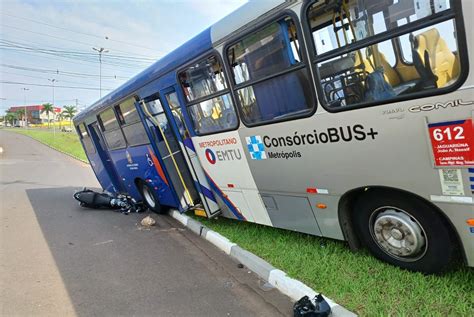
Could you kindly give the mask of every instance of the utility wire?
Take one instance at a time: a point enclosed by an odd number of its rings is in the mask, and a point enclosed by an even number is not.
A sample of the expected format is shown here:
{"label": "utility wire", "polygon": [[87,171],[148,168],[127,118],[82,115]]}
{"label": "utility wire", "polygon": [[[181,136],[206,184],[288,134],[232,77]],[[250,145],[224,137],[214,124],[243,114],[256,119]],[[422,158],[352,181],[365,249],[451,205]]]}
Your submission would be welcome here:
{"label": "utility wire", "polygon": [[[157,52],[157,50],[149,47],[144,46],[140,44],[132,43],[124,41],[112,39],[109,37],[104,36],[104,37],[94,34],[87,33],[85,32],[77,31],[70,29],[47,23],[40,21],[22,17],[16,16],[8,13],[2,12],[0,10],[0,14],[32,22],[48,26],[54,28],[76,33],[92,37],[119,43],[135,47],[138,47],[146,49],[152,51]],[[161,51],[161,53],[165,53],[163,52]]]}
{"label": "utility wire", "polygon": [[[47,87],[51,87],[51,85],[44,84],[26,83],[22,82],[6,81],[0,81],[1,84],[21,85],[34,86]],[[99,88],[91,87],[82,87],[68,86],[56,85],[53,87],[58,88],[67,88],[74,89],[93,90],[99,90]],[[102,88],[102,90],[108,90],[110,91],[114,89],[106,88]]]}
{"label": "utility wire", "polygon": [[[94,46],[94,44],[82,42],[81,41],[73,40],[56,36],[44,33],[38,32],[33,31],[12,26],[5,24],[2,23],[0,26],[17,30],[30,33],[53,38],[65,41],[72,42],[76,44],[79,44],[84,45],[90,47]],[[110,49],[115,51],[124,53],[129,54],[140,55],[133,53],[116,49]],[[146,57],[150,58],[154,58],[151,56],[146,56]],[[159,59],[160,56],[155,57]],[[162,55],[164,54],[159,54]],[[146,55],[141,55],[144,56]]]}
{"label": "utility wire", "polygon": [[[98,64],[98,61],[73,58],[64,56],[58,56],[52,60],[56,61],[59,59],[64,62],[69,62],[69,63],[86,65],[90,67],[92,67],[92,65],[87,65],[90,64]],[[136,71],[139,71],[145,68],[145,67],[119,65],[114,63],[108,63],[107,61],[106,65],[132,69]],[[18,53],[21,53],[29,55],[35,55],[35,56],[51,60],[51,58],[47,56],[38,55],[38,53],[32,52],[31,51],[17,50]],[[113,68],[109,68],[109,70],[114,71],[116,71],[116,68],[112,69]],[[10,50],[7,48],[0,48],[0,49],[5,50]],[[82,61],[88,63],[88,64],[81,63],[80,61]]]}
{"label": "utility wire", "polygon": [[[51,69],[39,68],[27,67],[5,64],[0,64],[0,67],[15,69],[24,71],[41,73],[42,74],[52,74],[57,75],[74,77],[83,78],[99,78],[99,75],[87,73],[83,73],[63,71],[58,69]],[[102,75],[102,80],[106,79],[110,80],[121,79],[128,79],[131,77],[119,76]]]}
{"label": "utility wire", "polygon": [[[48,78],[44,77],[29,75],[22,74],[9,72],[1,71],[0,72],[2,74],[6,74],[18,76],[33,78],[38,79],[48,80]],[[60,81],[65,83],[82,85],[83,83],[61,79]]]}
{"label": "utility wire", "polygon": [[[96,55],[86,55],[82,53],[78,53],[71,51],[70,52],[64,51],[58,51],[50,50],[18,45],[6,44],[0,40],[0,49],[21,52],[32,52],[63,57],[68,58],[72,58],[81,60],[85,61],[96,62]],[[103,63],[115,66],[132,67],[138,68],[139,67],[143,68],[149,66],[152,62],[148,63],[136,61],[119,59],[112,57],[111,59],[103,62]]]}
{"label": "utility wire", "polygon": [[[34,49],[51,52],[71,54],[86,56],[91,56],[95,58],[97,54],[90,52],[82,51],[66,50],[46,48],[41,48],[29,45],[29,43],[25,43],[14,41],[4,39],[0,39],[0,43],[1,42],[6,45],[10,45],[14,47]],[[107,54],[107,57],[114,59],[123,59],[128,61],[149,62],[153,62],[157,60],[153,58],[142,58],[130,56],[121,55],[113,54]]]}
{"label": "utility wire", "polygon": [[[87,73],[72,72],[66,71],[61,71],[58,69],[55,70],[51,69],[43,69],[27,67],[13,65],[5,64],[0,64],[0,67],[8,68],[13,69],[25,71],[42,73],[47,74],[53,74],[57,75],[74,77],[83,78],[99,78],[99,75]],[[128,79],[131,77],[120,76],[102,75],[102,79],[108,79],[112,80],[119,79]]]}

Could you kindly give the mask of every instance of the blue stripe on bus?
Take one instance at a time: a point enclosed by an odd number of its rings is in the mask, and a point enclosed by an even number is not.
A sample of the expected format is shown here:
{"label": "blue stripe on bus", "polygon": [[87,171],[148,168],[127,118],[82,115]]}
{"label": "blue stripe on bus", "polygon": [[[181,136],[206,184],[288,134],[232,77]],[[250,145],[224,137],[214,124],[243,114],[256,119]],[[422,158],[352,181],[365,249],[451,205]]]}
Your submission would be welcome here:
{"label": "blue stripe on bus", "polygon": [[474,177],[469,177],[470,181],[473,182],[474,182]]}
{"label": "blue stripe on bus", "polygon": [[474,173],[474,168],[468,168],[469,173]]}
{"label": "blue stripe on bus", "polygon": [[207,188],[200,184],[200,188],[203,195],[207,198],[211,200],[216,203],[218,203],[217,202],[211,190]]}
{"label": "blue stripe on bus", "polygon": [[214,191],[222,200],[238,220],[242,220],[246,221],[246,218],[239,212],[237,208],[227,197],[212,179],[209,175],[205,170],[203,170],[209,183],[211,187]]}
{"label": "blue stripe on bus", "polygon": [[458,121],[443,122],[428,124],[428,127],[436,127],[450,125],[462,124],[467,120],[456,120]]}
{"label": "blue stripe on bus", "polygon": [[474,185],[471,185],[471,190],[474,190]]}
{"label": "blue stripe on bus", "polygon": [[183,140],[184,145],[193,151],[196,152],[193,144],[191,138],[188,138]]}

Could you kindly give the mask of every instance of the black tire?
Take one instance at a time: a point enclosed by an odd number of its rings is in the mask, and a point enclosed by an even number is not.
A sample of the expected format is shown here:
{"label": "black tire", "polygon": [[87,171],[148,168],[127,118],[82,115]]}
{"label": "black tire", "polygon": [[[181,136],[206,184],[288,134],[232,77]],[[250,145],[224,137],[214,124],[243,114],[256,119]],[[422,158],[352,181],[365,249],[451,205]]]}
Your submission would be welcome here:
{"label": "black tire", "polygon": [[138,188],[139,186],[140,193],[146,206],[152,211],[158,214],[163,214],[166,210],[162,207],[156,194],[154,189],[148,184],[144,182],[140,182]]}
{"label": "black tire", "polygon": [[437,210],[423,200],[407,195],[396,193],[389,195],[376,190],[363,195],[356,203],[353,216],[355,227],[362,242],[376,258],[408,270],[431,274],[444,272],[449,268],[456,256],[456,243],[454,239],[454,235],[447,224]]}

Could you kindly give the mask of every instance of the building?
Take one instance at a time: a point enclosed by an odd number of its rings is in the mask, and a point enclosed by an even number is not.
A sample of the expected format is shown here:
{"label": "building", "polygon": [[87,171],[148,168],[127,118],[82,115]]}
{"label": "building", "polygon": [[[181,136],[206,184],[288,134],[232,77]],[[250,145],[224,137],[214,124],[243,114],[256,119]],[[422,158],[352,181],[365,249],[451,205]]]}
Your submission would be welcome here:
{"label": "building", "polygon": [[[29,105],[25,106],[14,106],[10,107],[8,111],[15,112],[26,109],[27,116],[27,120],[28,124],[39,124],[48,122],[48,115],[44,112],[42,112],[43,106],[41,105]],[[57,119],[57,115],[62,112],[62,109],[58,107],[54,107],[54,113],[49,113],[49,120],[52,121]],[[21,125],[24,125],[23,118],[18,118],[18,121],[21,122]]]}

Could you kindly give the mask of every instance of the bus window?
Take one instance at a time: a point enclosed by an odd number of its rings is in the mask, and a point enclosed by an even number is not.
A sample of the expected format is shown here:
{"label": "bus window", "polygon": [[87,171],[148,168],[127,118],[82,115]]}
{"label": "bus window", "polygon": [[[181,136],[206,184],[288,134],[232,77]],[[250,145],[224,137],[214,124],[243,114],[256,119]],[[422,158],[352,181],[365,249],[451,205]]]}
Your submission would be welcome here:
{"label": "bus window", "polygon": [[194,64],[179,74],[179,78],[181,86],[186,97],[188,112],[192,120],[195,132],[200,135],[229,130],[237,127],[238,121],[229,92],[224,71],[222,65],[216,56],[211,56]]}
{"label": "bus window", "polygon": [[126,142],[123,135],[116,117],[113,108],[110,108],[99,114],[98,118],[99,118],[106,142],[109,149],[112,150],[124,148],[126,147]]}
{"label": "bus window", "polygon": [[129,146],[134,146],[146,144],[150,142],[142,122],[138,114],[137,110],[135,106],[135,101],[132,97],[118,106],[117,109],[120,114],[121,119],[122,123],[122,129],[126,139]]}
{"label": "bus window", "polygon": [[[169,155],[168,146],[172,153],[180,150],[179,145],[175,136],[174,135],[163,108],[159,98],[153,99],[146,101],[140,105],[146,118],[146,122],[152,131],[152,135],[158,147],[159,153],[164,153],[163,156]],[[168,144],[166,144],[163,138],[163,134],[165,136]]]}
{"label": "bus window", "polygon": [[92,154],[96,153],[96,151],[91,139],[89,135],[85,126],[85,124],[82,124],[77,126],[77,130],[78,130],[80,138],[83,144],[87,154]]}
{"label": "bus window", "polygon": [[[315,61],[319,77],[316,81],[322,96],[322,103],[329,109],[335,109],[351,106],[364,106],[368,104],[407,96],[414,93],[431,92],[454,85],[460,76],[461,65],[455,28],[454,11],[450,6],[449,1],[438,0],[436,7],[429,1],[416,0],[412,1],[375,1],[369,0],[351,1],[347,0],[335,1],[320,1],[310,6],[307,16],[310,24],[315,50]],[[392,31],[401,29],[403,34],[394,36]],[[362,39],[366,45],[357,45]],[[434,14],[438,18],[433,22]]]}
{"label": "bus window", "polygon": [[302,62],[300,47],[294,21],[288,17],[272,23],[253,33],[246,36],[228,48],[226,55],[231,68],[243,121],[248,125],[252,125],[308,115],[313,108],[313,100],[308,79],[308,70]]}

